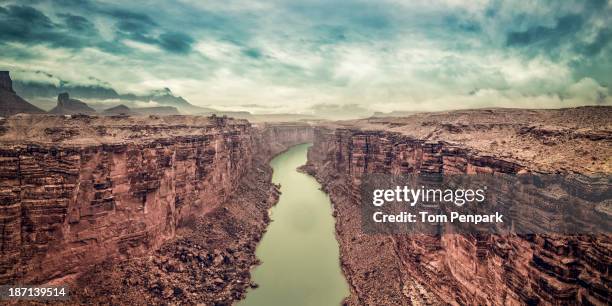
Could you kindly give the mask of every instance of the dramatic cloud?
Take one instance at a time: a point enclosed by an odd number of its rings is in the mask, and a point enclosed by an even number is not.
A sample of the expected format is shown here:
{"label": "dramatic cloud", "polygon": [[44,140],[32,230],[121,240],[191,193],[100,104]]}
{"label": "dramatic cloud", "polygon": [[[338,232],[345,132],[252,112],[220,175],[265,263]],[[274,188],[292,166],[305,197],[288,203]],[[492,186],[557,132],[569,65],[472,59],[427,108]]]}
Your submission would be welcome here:
{"label": "dramatic cloud", "polygon": [[376,111],[411,110],[430,110],[477,107],[560,107],[593,104],[612,104],[612,66],[612,3],[606,0],[530,1],[479,0],[475,1],[433,0],[399,1],[334,0],[212,1],[189,0],[128,2],[115,0],[93,1],[86,0],[24,1],[0,1],[0,69],[11,70],[26,92],[30,85],[32,94],[44,92],[44,88],[71,87],[83,90],[110,89],[120,94],[133,93],[145,95],[156,89],[167,87],[196,105],[245,110],[251,104],[253,111],[363,114]]}
{"label": "dramatic cloud", "polygon": [[40,11],[29,6],[11,5],[6,7],[0,7],[0,40],[4,42],[19,42],[27,44],[42,43],[48,44],[52,47],[80,47],[81,45],[78,37],[69,33],[68,29],[64,28],[62,24],[55,24],[44,14]]}
{"label": "dramatic cloud", "polygon": [[514,45],[524,46],[534,44],[540,44],[548,48],[554,48],[564,41],[565,41],[581,28],[584,22],[583,18],[578,15],[567,15],[558,19],[553,27],[548,27],[539,25],[520,32],[512,32],[508,33],[507,44],[511,46]]}
{"label": "dramatic cloud", "polygon": [[171,32],[169,33],[164,33],[159,36],[159,45],[164,49],[171,52],[180,53],[185,53],[189,52],[194,41],[194,39],[188,35],[178,32]]}

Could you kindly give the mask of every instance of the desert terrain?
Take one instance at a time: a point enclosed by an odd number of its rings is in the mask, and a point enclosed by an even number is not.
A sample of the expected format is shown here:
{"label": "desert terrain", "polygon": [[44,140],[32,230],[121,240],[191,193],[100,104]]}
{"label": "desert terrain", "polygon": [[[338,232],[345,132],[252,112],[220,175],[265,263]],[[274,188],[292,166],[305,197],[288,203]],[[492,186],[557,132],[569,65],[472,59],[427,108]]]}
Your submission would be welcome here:
{"label": "desert terrain", "polygon": [[[608,191],[612,150],[611,107],[583,107],[568,109],[546,110],[496,109],[472,110],[417,114],[402,118],[377,118],[329,123],[315,128],[314,144],[309,153],[308,165],[302,168],[317,177],[331,197],[337,221],[336,229],[341,251],[341,262],[353,293],[346,301],[351,305],[435,305],[448,303],[462,305],[547,305],[570,304],[605,305],[610,303],[610,255],[612,251],[609,232],[592,235],[518,234],[504,235],[405,235],[365,234],[361,225],[360,186],[365,176],[372,173],[401,174],[421,173],[448,174],[515,174],[528,173],[576,175],[575,187],[582,181],[602,180]],[[610,210],[599,212],[610,215]]]}

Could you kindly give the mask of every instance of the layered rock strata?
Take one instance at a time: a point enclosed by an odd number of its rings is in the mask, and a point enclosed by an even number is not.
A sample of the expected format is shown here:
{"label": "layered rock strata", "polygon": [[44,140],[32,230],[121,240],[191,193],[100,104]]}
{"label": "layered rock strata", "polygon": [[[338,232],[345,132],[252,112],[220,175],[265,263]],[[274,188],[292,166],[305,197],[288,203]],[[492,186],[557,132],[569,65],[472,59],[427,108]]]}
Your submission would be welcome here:
{"label": "layered rock strata", "polygon": [[243,299],[248,288],[257,286],[250,281],[250,268],[260,263],[255,254],[256,247],[270,221],[267,210],[278,201],[278,187],[270,183],[272,169],[266,164],[256,160],[254,166],[234,189],[233,195],[221,205],[206,215],[192,215],[179,229],[175,238],[166,242],[158,249],[145,256],[135,257],[120,261],[107,260],[87,270],[75,279],[71,284],[74,294],[71,299],[70,304],[158,305],[169,304],[194,305],[229,305],[238,300]]}
{"label": "layered rock strata", "polygon": [[259,154],[269,157],[274,156],[285,150],[292,145],[303,143],[311,143],[313,140],[313,133],[314,129],[308,124],[302,123],[260,123],[255,125],[256,128],[261,131],[259,135],[256,139]]}
{"label": "layered rock strata", "polygon": [[[246,173],[261,171],[262,163],[283,148],[270,149],[265,143],[280,143],[288,145],[309,141],[312,135],[310,126],[301,126],[302,134],[288,140],[274,137],[283,137],[282,132],[268,133],[266,128],[255,128],[246,121],[215,117],[168,116],[147,118],[78,116],[66,117],[24,115],[11,117],[0,122],[0,223],[3,229],[0,238],[0,284],[36,284],[76,277],[94,264],[111,260],[115,262],[144,255],[176,237],[178,228],[218,209],[239,190]],[[264,198],[267,204],[258,206],[264,213],[271,202]],[[261,173],[270,185],[266,170]]]}
{"label": "layered rock strata", "polygon": [[[317,177],[331,197],[337,219],[336,229],[341,251],[341,263],[352,292],[346,303],[353,305],[424,305],[439,304],[472,305],[548,305],[569,304],[610,305],[610,272],[612,249],[610,235],[511,235],[507,236],[446,234],[441,236],[365,234],[361,228],[360,187],[364,175],[375,173],[395,174],[426,173],[450,174],[455,173],[500,173],[515,174],[522,171],[533,171],[571,173],[588,176],[609,174],[609,159],[612,154],[610,108],[583,108],[553,111],[492,110],[423,114],[400,119],[392,118],[343,122],[315,129],[313,146],[308,153],[308,165],[304,168]],[[555,164],[561,156],[569,163]],[[521,150],[512,150],[517,144]],[[544,151],[550,155],[539,156]]]}

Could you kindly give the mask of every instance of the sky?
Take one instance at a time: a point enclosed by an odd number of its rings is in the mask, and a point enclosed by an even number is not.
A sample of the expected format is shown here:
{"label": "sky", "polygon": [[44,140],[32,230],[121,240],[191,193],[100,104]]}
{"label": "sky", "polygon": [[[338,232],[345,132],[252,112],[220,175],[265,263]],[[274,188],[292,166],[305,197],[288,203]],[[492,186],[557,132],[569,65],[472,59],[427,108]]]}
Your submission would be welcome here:
{"label": "sky", "polygon": [[10,70],[14,79],[24,82],[111,87],[121,93],[142,94],[165,87],[196,105],[261,113],[361,112],[374,111],[430,111],[450,109],[489,107],[556,108],[583,105],[611,105],[612,61],[612,0],[575,1],[419,0],[411,1],[389,0],[363,1],[322,0],[216,1],[188,0],[164,1],[0,0],[0,70]]}

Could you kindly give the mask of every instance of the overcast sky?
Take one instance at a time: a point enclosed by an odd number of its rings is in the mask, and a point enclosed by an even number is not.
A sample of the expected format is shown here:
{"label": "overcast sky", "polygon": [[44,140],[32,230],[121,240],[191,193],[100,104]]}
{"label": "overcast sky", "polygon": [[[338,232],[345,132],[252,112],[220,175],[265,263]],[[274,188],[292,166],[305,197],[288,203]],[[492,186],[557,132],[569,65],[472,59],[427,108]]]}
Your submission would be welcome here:
{"label": "overcast sky", "polygon": [[405,110],[430,110],[495,106],[548,108],[592,104],[611,104],[612,62],[612,2],[607,0],[593,1],[468,1],[450,0],[302,1],[294,0],[248,1],[218,0],[146,1],[29,0],[0,1],[0,70],[9,69],[16,80],[80,84],[112,87],[121,92],[141,93],[165,87],[196,105],[278,112],[303,112],[337,103],[343,111],[360,108],[378,111]]}

